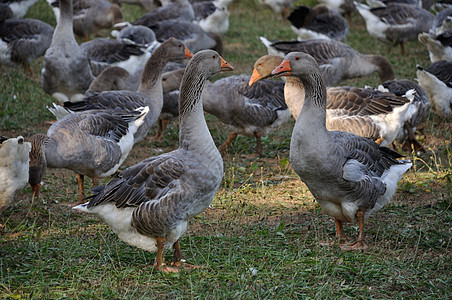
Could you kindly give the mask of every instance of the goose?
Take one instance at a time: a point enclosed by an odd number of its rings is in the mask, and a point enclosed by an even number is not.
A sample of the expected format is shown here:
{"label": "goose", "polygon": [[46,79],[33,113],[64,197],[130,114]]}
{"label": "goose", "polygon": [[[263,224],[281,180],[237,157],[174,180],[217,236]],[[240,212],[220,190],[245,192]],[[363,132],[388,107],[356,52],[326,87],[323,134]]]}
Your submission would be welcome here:
{"label": "goose", "polygon": [[247,86],[251,76],[243,74],[244,75],[229,76],[218,80],[213,83],[207,83],[202,94],[204,109],[207,113],[211,114],[218,118],[221,122],[230,126],[232,131],[228,138],[219,148],[220,153],[225,154],[228,146],[239,134],[256,138],[256,144],[255,154],[262,155],[262,150],[261,137],[266,135],[286,122],[290,119],[290,113],[284,99],[284,84],[278,81],[264,80],[253,86]]}
{"label": "goose", "polygon": [[275,12],[276,13],[281,14],[283,21],[288,16],[289,12],[292,7],[294,2],[296,1],[292,0],[259,0],[259,1],[263,6],[268,8]]}
{"label": "goose", "polygon": [[[0,135],[0,183],[1,181],[0,190],[0,211],[2,211],[8,207],[13,200],[16,192],[24,187],[28,183],[29,163],[29,153],[31,149],[31,145],[30,142],[25,142],[24,138],[21,136],[14,138],[8,138]],[[0,229],[2,226],[0,223]]]}
{"label": "goose", "polygon": [[195,14],[195,18],[194,23],[198,24],[204,31],[220,35],[226,33],[229,27],[229,18],[230,14],[227,8],[228,3],[222,4],[216,1],[200,1],[192,3]]}
{"label": "goose", "polygon": [[110,35],[114,36],[118,40],[134,44],[145,46],[147,51],[151,53],[161,44],[157,39],[154,32],[148,27],[141,25],[133,25],[127,22],[122,23],[118,23],[115,27],[123,27],[119,30],[113,30]]}
{"label": "goose", "polygon": [[392,93],[398,96],[404,96],[409,90],[414,90],[414,96],[409,108],[408,108],[406,120],[403,127],[399,132],[396,138],[397,142],[403,144],[402,149],[406,151],[425,151],[424,147],[422,145],[416,138],[414,134],[419,125],[427,118],[430,112],[431,104],[425,91],[420,85],[410,80],[402,79],[383,82],[378,88],[383,91]]}
{"label": "goose", "polygon": [[452,61],[446,61],[442,60],[431,64],[426,70],[421,66],[417,65],[417,78],[420,86],[424,89],[427,94],[432,106],[431,107],[433,111],[441,118],[450,118],[452,114]]}
{"label": "goose", "polygon": [[185,20],[191,22],[195,19],[195,14],[192,6],[188,0],[171,0],[166,5],[159,7],[155,8],[136,20],[131,23],[134,25],[143,25],[149,27],[162,21],[167,20],[174,19],[178,19]]}
{"label": "goose", "polygon": [[164,67],[169,60],[178,60],[186,58],[190,58],[194,55],[188,49],[184,47],[183,43],[176,39],[170,38],[159,46],[152,54],[146,64],[141,77],[141,83],[137,91],[106,91],[98,93],[90,93],[86,94],[82,101],[74,103],[65,103],[64,107],[51,108],[50,111],[56,115],[64,115],[73,112],[77,112],[95,109],[106,110],[125,110],[130,111],[142,106],[148,106],[150,111],[147,115],[143,125],[138,129],[134,135],[134,143],[138,143],[147,135],[150,128],[157,120],[163,105],[162,75]]}
{"label": "goose", "polygon": [[193,53],[206,49],[212,49],[220,53],[221,56],[223,45],[222,40],[220,36],[216,34],[207,32],[202,29],[201,26],[190,21],[175,19],[170,20],[164,20],[150,27],[154,32],[159,42],[167,39],[170,37],[174,37],[184,42],[187,48]]}
{"label": "goose", "polygon": [[105,38],[96,38],[81,44],[80,47],[89,59],[91,70],[94,76],[98,76],[104,69],[110,66],[118,66],[124,69],[130,73],[133,73],[144,65],[151,55],[151,52],[147,51],[147,47],[144,45],[135,44],[120,40]]}
{"label": "goose", "polygon": [[[382,208],[386,203],[390,201],[396,190],[398,182],[402,176],[412,165],[409,160],[396,160],[402,156],[394,151],[379,145],[373,141],[350,133],[339,131],[328,131],[325,126],[326,120],[326,89],[320,69],[315,59],[308,54],[300,52],[293,52],[285,56],[284,60],[272,73],[278,77],[283,76],[297,76],[305,88],[305,95],[304,104],[293,130],[290,147],[290,161],[294,170],[310,190],[324,212],[336,219],[336,235],[342,250],[362,250],[368,247],[365,241],[364,230],[364,221],[374,212]],[[359,234],[355,243],[349,243],[342,226],[343,222],[353,222],[359,224]]]}
{"label": "goose", "polygon": [[[370,88],[361,88],[345,86],[327,87],[326,98],[326,126],[328,130],[334,130],[350,132],[358,135],[376,140],[381,146],[387,146],[391,144],[397,136],[403,126],[407,116],[411,101],[413,101],[412,91],[408,91],[404,94],[399,95]],[[284,98],[294,119],[297,120],[304,102],[304,88],[298,77],[288,76],[284,88]],[[251,85],[260,80],[272,77],[271,71],[283,61],[282,57],[275,55],[267,55],[258,59],[255,63],[253,73],[249,83]]]}
{"label": "goose", "polygon": [[305,6],[305,5],[296,7],[287,18],[291,24],[292,31],[298,36],[298,40],[302,41],[303,40],[319,38],[328,39],[334,39],[342,42],[347,36],[349,29],[349,25],[346,19],[340,15],[337,11],[329,8],[325,4],[320,4],[313,7]]}
{"label": "goose", "polygon": [[[94,190],[94,195],[87,197],[89,201],[73,208],[75,211],[95,214],[108,224],[121,240],[128,244],[150,252],[157,252],[154,267],[163,272],[178,272],[182,266],[182,254],[179,240],[187,228],[189,219],[204,211],[210,204],[221,182],[223,175],[223,160],[210,134],[204,117],[201,98],[202,88],[209,78],[222,70],[231,70],[232,68],[216,51],[204,50],[195,54],[188,64],[182,80],[179,99],[180,116],[179,148],[171,152],[148,158],[122,171],[117,178],[105,185]],[[171,266],[164,264],[164,249],[174,248],[174,259]]]}
{"label": "goose", "polygon": [[4,20],[0,19],[0,62],[3,64],[12,66],[21,65],[30,75],[32,72],[30,66],[30,62],[39,57],[44,55],[45,51],[50,47],[54,30],[53,27],[46,23],[39,20],[31,19],[8,19]]}
{"label": "goose", "polygon": [[118,66],[110,66],[103,70],[91,83],[86,93],[91,93],[107,91],[120,90],[126,90],[128,86],[129,79],[131,75],[128,71]]}
{"label": "goose", "polygon": [[267,48],[268,54],[272,54],[284,56],[290,52],[299,51],[307,53],[314,57],[320,66],[324,80],[327,86],[332,86],[341,81],[348,79],[366,76],[371,74],[377,72],[381,82],[395,79],[394,72],[390,62],[384,57],[380,55],[368,55],[360,53],[348,45],[339,41],[320,39],[314,39],[303,41],[287,41],[271,42],[264,37],[259,37]]}
{"label": "goose", "polygon": [[71,170],[77,173],[77,179],[79,186],[79,200],[84,199],[84,175],[93,178],[93,185],[97,186],[98,177],[106,177],[114,174],[122,163],[126,159],[134,144],[133,136],[137,129],[144,123],[144,119],[149,110],[149,107],[140,107],[133,111],[108,111],[94,110],[70,114],[60,119],[49,128],[46,134],[39,133],[30,137],[31,146],[29,172],[29,183],[35,196],[39,196],[40,184],[47,168],[63,168]]}
{"label": "goose", "polygon": [[30,7],[35,4],[38,0],[1,0],[0,2],[0,6],[1,10],[2,10],[8,9],[11,13],[12,14],[8,17],[10,18],[19,19],[19,18],[23,18]]}
{"label": "goose", "polygon": [[[123,22],[124,18],[121,9],[117,4],[113,4],[106,0],[73,0],[73,31],[77,36],[84,37],[85,41],[89,41],[91,35],[96,34],[101,30],[111,28],[114,24]],[[47,0],[55,15],[58,22],[60,13],[59,0]]]}
{"label": "goose", "polygon": [[424,44],[427,48],[431,62],[433,63],[440,60],[452,60],[452,8],[439,12],[435,17],[432,26],[428,32],[420,33],[418,36],[419,41]]}
{"label": "goose", "polygon": [[46,94],[50,95],[61,104],[68,101],[80,101],[83,97],[85,92],[94,78],[92,74],[87,56],[80,48],[74,37],[73,32],[72,17],[73,13],[72,0],[60,0],[60,15],[53,35],[52,42],[50,46],[45,53],[43,67],[41,73],[41,86]]}
{"label": "goose", "polygon": [[371,8],[367,5],[355,2],[355,5],[358,11],[366,23],[366,28],[369,34],[376,39],[389,45],[400,45],[402,56],[406,55],[404,43],[418,38],[418,34],[422,32],[426,32],[430,29],[434,16],[428,11],[424,9],[406,4],[394,3],[385,7],[375,8]]}

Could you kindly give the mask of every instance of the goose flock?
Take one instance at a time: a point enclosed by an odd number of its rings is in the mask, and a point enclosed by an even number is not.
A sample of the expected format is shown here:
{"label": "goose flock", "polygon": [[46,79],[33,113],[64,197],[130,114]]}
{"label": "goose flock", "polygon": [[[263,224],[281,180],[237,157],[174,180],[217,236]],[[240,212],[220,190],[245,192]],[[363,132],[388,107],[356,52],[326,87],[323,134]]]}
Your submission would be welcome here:
{"label": "goose flock", "polygon": [[[47,131],[27,137],[0,137],[0,211],[13,202],[15,193],[29,183],[33,197],[46,197],[39,191],[48,167],[75,171],[79,187],[77,201],[69,205],[73,212],[94,214],[109,226],[120,239],[129,245],[157,253],[154,268],[165,273],[198,267],[184,262],[179,242],[191,219],[209,207],[223,179],[223,158],[228,155],[228,147],[239,134],[256,139],[255,155],[260,156],[266,151],[260,139],[294,118],[295,122],[290,142],[290,162],[294,171],[308,188],[324,212],[335,219],[336,239],[321,244],[339,245],[342,250],[363,250],[369,247],[365,237],[364,222],[391,200],[403,175],[413,164],[397,151],[396,142],[406,151],[426,151],[414,133],[433,111],[440,120],[447,121],[452,117],[452,10],[446,9],[434,14],[429,8],[393,1],[322,1],[314,6],[294,6],[294,0],[255,0],[265,8],[271,8],[295,32],[292,40],[277,40],[272,37],[250,37],[261,41],[267,52],[256,56],[248,74],[232,75],[211,82],[212,77],[220,72],[233,70],[233,66],[223,58],[225,46],[222,37],[228,31],[231,0],[117,0],[112,3],[105,0],[49,0],[48,4],[57,19],[55,28],[39,20],[22,18],[35,0],[0,0],[0,63],[12,68],[21,66],[30,74],[29,62],[43,56],[40,87],[55,102],[48,109],[55,117]],[[418,81],[397,78],[397,71],[386,56],[376,53],[360,53],[347,44],[347,37],[353,30],[350,14],[362,15],[369,35],[390,47],[400,45],[402,54],[406,55],[405,42],[418,39],[433,63],[429,66],[413,65]],[[165,140],[165,130],[169,121],[179,119],[179,143],[176,150],[147,158],[122,170],[118,171],[137,143]],[[230,134],[226,141],[216,146],[204,115],[209,113],[229,129]],[[345,80],[367,76],[377,74],[380,81],[377,87],[341,85]],[[126,20],[121,10],[122,3],[138,5],[147,12],[135,20]],[[357,239],[351,241],[345,234],[342,223],[357,223],[360,230]],[[92,178],[94,187],[88,196],[84,188],[84,175]],[[174,260],[165,264],[164,250],[174,249]],[[111,178],[103,187],[98,185],[99,177]],[[149,130],[158,126],[157,135],[149,137]]]}

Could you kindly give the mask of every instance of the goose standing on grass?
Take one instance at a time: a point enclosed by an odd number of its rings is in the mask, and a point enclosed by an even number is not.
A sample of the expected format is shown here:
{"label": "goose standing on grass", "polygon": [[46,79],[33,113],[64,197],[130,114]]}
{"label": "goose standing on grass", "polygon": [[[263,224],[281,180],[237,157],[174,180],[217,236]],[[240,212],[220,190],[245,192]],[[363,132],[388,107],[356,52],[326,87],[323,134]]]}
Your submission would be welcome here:
{"label": "goose standing on grass", "polygon": [[311,8],[305,5],[296,7],[287,18],[291,24],[292,31],[298,36],[298,40],[317,39],[315,38],[328,39],[334,39],[342,42],[347,36],[349,29],[349,25],[346,19],[335,10],[329,8],[322,3]]}
{"label": "goose standing on grass", "polygon": [[[412,165],[408,160],[402,161],[396,159],[402,156],[387,148],[380,146],[371,140],[350,133],[338,131],[328,131],[325,126],[326,120],[326,90],[320,69],[314,58],[307,54],[299,52],[294,52],[287,55],[284,60],[272,73],[278,77],[285,76],[297,76],[305,88],[305,102],[293,130],[290,148],[290,159],[292,166],[301,179],[307,186],[323,210],[329,215],[334,217],[336,221],[336,236],[339,240],[339,245],[345,250],[351,249],[356,250],[367,249],[364,234],[364,220],[373,212],[378,210],[390,201],[396,190],[398,182],[402,176]],[[359,224],[359,233],[357,241],[349,244],[342,227],[342,222],[353,222]]]}
{"label": "goose standing on grass", "polygon": [[[327,88],[326,101],[326,129],[331,130],[345,131],[375,140],[382,146],[387,146],[391,144],[397,136],[407,118],[407,114],[411,106],[410,101],[414,99],[411,94],[415,91],[407,91],[399,96],[392,93],[380,91],[372,88],[361,88],[344,86],[342,87],[333,87]],[[284,98],[294,119],[297,120],[304,102],[304,97],[305,93],[303,85],[297,77],[289,76],[286,80],[284,87]],[[283,57],[275,55],[265,55],[257,60],[254,66],[253,74],[248,84],[252,85],[258,81],[273,76],[271,72],[283,61]]]}
{"label": "goose standing on grass", "polygon": [[432,110],[441,118],[448,118],[452,117],[452,61],[446,61],[442,60],[434,63],[425,69],[420,66],[417,66],[417,78],[420,86],[424,89],[427,94],[432,106]]}
{"label": "goose standing on grass", "polygon": [[42,69],[41,84],[44,91],[55,99],[61,104],[68,101],[78,101],[82,100],[85,92],[94,78],[92,74],[87,56],[80,48],[74,37],[72,19],[73,13],[72,0],[60,0],[60,15],[53,36],[51,45],[47,50],[44,57],[44,64]]}
{"label": "goose standing on grass", "polygon": [[106,110],[126,110],[130,111],[142,106],[148,106],[150,110],[145,119],[145,123],[138,129],[134,135],[134,142],[137,143],[147,136],[148,132],[151,127],[157,120],[161,112],[163,104],[163,99],[162,76],[165,65],[170,61],[186,59],[193,56],[191,52],[186,48],[182,42],[174,38],[170,38],[159,46],[152,54],[147,62],[141,76],[141,83],[137,92],[127,91],[106,91],[99,93],[92,93],[86,94],[85,98],[81,101],[73,103],[66,103],[63,108],[56,106],[50,109],[52,113],[62,115],[70,113],[95,109]]}
{"label": "goose standing on grass", "polygon": [[238,75],[223,78],[212,83],[207,83],[202,94],[203,103],[205,111],[215,116],[223,123],[230,126],[232,131],[228,138],[219,148],[220,153],[225,154],[228,146],[239,134],[256,138],[256,143],[255,155],[262,155],[262,148],[261,137],[266,135],[286,122],[290,119],[290,112],[284,100],[284,85],[281,81],[265,80],[261,81],[250,87],[248,83],[251,77],[247,75]]}
{"label": "goose standing on grass", "polygon": [[[29,153],[31,149],[31,145],[29,142],[25,142],[23,137],[19,136],[16,138],[7,138],[0,135],[0,212],[6,208],[14,199],[15,192],[23,188],[28,183],[29,163]],[[0,223],[0,229],[2,226]]]}
{"label": "goose standing on grass", "polygon": [[400,45],[402,55],[405,56],[406,52],[404,46],[405,42],[417,39],[420,32],[428,32],[432,24],[434,16],[430,12],[425,9],[406,4],[396,3],[389,4],[385,7],[371,8],[367,5],[355,2],[355,5],[358,11],[366,23],[366,29],[371,36],[382,42],[392,45]]}
{"label": "goose standing on grass", "polygon": [[0,63],[13,66],[18,65],[22,65],[29,74],[32,72],[29,65],[31,61],[43,55],[48,48],[50,47],[54,30],[53,27],[39,20],[31,19],[7,19],[12,15],[8,11],[6,14],[0,17]]}
{"label": "goose standing on grass", "polygon": [[98,177],[104,177],[113,175],[127,157],[134,144],[133,136],[137,129],[144,123],[144,119],[149,110],[149,107],[141,107],[133,111],[116,111],[112,112],[102,111],[89,111],[71,114],[59,120],[48,129],[47,134],[34,134],[30,139],[32,146],[30,154],[29,181],[35,196],[39,196],[40,184],[47,168],[63,168],[71,170],[77,173],[77,179],[79,186],[79,200],[84,199],[84,175],[93,178],[93,185],[97,187]]}
{"label": "goose standing on grass", "polygon": [[[186,229],[190,219],[205,210],[210,204],[221,182],[223,175],[223,161],[211,136],[204,117],[201,98],[203,87],[209,78],[222,70],[232,70],[231,66],[212,50],[204,50],[195,54],[188,64],[181,85],[179,102],[180,116],[179,148],[174,151],[146,159],[120,173],[119,178],[111,181],[105,186],[95,189],[88,202],[73,208],[74,210],[96,214],[106,222],[118,236],[122,240],[128,244],[152,252],[157,252],[154,268],[166,272],[178,272],[182,264],[182,257],[179,240]],[[163,251],[172,247],[174,248],[174,259],[171,266],[165,265]]]}
{"label": "goose standing on grass", "polygon": [[287,41],[271,42],[263,37],[259,37],[267,48],[268,54],[278,55],[283,57],[290,52],[302,52],[307,53],[314,57],[319,65],[326,84],[328,86],[332,86],[341,81],[370,75],[377,72],[381,82],[395,79],[394,73],[391,64],[388,59],[380,55],[370,55],[362,54],[352,48],[348,45],[339,41],[334,40],[314,39],[303,41]]}

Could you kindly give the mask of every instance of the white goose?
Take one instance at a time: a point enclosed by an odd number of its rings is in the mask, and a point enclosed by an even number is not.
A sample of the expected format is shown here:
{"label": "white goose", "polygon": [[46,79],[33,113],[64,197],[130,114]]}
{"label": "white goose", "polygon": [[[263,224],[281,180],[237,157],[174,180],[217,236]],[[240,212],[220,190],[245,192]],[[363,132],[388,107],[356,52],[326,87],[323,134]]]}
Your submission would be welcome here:
{"label": "white goose", "polygon": [[[89,197],[90,201],[73,208],[74,210],[96,214],[106,222],[118,236],[122,240],[130,245],[152,252],[157,252],[155,268],[164,272],[178,272],[182,257],[179,240],[185,231],[190,219],[205,210],[210,204],[219,186],[223,176],[223,161],[211,136],[204,117],[201,98],[202,89],[208,79],[220,71],[233,69],[213,50],[205,50],[195,54],[188,64],[182,81],[180,93],[180,125],[179,148],[174,151],[146,159],[120,173],[119,178],[111,181],[105,186],[94,190],[95,194]],[[172,247],[174,248],[174,259],[171,267],[164,264],[163,251]]]}
{"label": "white goose", "polygon": [[[29,165],[29,153],[31,149],[31,145],[30,142],[25,142],[23,137],[19,136],[16,138],[7,138],[0,135],[0,209],[0,213],[3,210],[13,201],[15,193],[26,185],[28,181]],[[0,223],[0,229],[2,226]]]}
{"label": "white goose", "polygon": [[47,50],[44,56],[44,62],[42,70],[41,85],[44,91],[55,99],[61,104],[68,101],[81,101],[85,92],[94,78],[92,74],[87,56],[80,48],[74,37],[72,20],[73,14],[72,0],[60,0],[60,15],[53,36],[51,45]]}
{"label": "white goose", "polygon": [[[412,98],[413,91],[408,92],[398,95],[392,93],[380,91],[372,88],[361,88],[344,86],[346,87],[333,87],[327,88],[326,121],[326,126],[328,130],[336,130],[349,132],[376,140],[383,146],[387,146],[391,144],[400,132],[405,122]],[[284,88],[284,98],[294,119],[297,120],[304,102],[304,88],[298,77],[291,76],[286,78],[286,82]],[[250,84],[254,84],[255,82],[264,78],[270,78],[274,75],[270,74],[274,68],[282,62],[283,58],[275,55],[267,55],[258,59],[254,66],[253,74],[250,80]]]}
{"label": "white goose", "polygon": [[[338,131],[328,131],[325,126],[326,120],[326,90],[320,69],[314,58],[305,53],[296,52],[287,54],[284,60],[272,73],[277,76],[297,76],[305,88],[305,97],[304,104],[293,130],[290,148],[290,159],[292,166],[301,179],[307,186],[325,212],[336,219],[336,235],[343,249],[367,249],[364,239],[364,220],[372,213],[382,208],[386,203],[390,201],[396,190],[398,182],[402,176],[412,165],[409,161],[397,161],[400,155],[390,149],[380,146],[371,140],[350,133]],[[356,242],[349,244],[342,227],[342,222],[354,222],[359,224],[359,234]]]}
{"label": "white goose", "polygon": [[343,80],[366,76],[377,72],[381,82],[394,79],[394,72],[388,59],[380,55],[374,55],[362,54],[346,44],[336,40],[316,39],[301,41],[281,41],[271,42],[263,37],[259,37],[267,48],[268,54],[279,55],[283,57],[290,52],[302,52],[307,53],[314,57],[320,66],[325,82],[327,86],[332,86]]}
{"label": "white goose", "polygon": [[79,200],[83,199],[84,195],[83,181],[85,175],[91,177],[96,187],[98,178],[112,175],[127,157],[134,144],[133,136],[137,129],[143,124],[145,116],[149,112],[149,107],[141,107],[132,112],[117,111],[112,112],[100,111],[89,111],[71,114],[59,120],[50,127],[46,134],[34,134],[30,139],[32,146],[30,154],[29,182],[35,195],[39,196],[40,184],[47,168],[64,168],[76,172],[79,186]]}

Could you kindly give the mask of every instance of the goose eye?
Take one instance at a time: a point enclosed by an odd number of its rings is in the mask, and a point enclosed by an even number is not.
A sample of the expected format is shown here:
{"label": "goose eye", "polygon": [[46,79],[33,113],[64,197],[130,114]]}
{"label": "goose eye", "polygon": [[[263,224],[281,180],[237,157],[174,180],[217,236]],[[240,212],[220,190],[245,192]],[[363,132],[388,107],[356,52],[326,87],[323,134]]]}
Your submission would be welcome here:
{"label": "goose eye", "polygon": [[179,45],[179,48],[182,48],[182,45]]}
{"label": "goose eye", "polygon": [[258,66],[262,66],[262,63],[259,63]]}
{"label": "goose eye", "polygon": [[294,61],[295,60],[297,61],[301,58],[299,57],[295,57]]}
{"label": "goose eye", "polygon": [[215,59],[218,57],[215,55],[213,55],[212,58]]}

